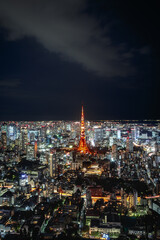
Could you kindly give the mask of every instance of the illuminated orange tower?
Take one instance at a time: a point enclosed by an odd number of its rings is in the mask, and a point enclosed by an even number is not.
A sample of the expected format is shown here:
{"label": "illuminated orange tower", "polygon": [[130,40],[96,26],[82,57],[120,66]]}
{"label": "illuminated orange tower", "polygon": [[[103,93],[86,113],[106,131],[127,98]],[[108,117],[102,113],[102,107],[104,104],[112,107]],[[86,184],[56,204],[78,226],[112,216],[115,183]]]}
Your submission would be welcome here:
{"label": "illuminated orange tower", "polygon": [[77,150],[84,154],[89,153],[90,153],[90,151],[86,143],[85,136],[85,132],[84,119],[84,115],[83,106],[82,106],[81,121],[81,133],[79,145]]}

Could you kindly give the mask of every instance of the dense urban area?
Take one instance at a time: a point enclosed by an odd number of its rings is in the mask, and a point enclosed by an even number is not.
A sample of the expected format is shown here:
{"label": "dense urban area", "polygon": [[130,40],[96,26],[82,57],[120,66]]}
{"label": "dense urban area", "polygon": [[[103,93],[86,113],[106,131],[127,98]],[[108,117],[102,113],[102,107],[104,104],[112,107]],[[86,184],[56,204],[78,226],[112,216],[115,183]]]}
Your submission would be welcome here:
{"label": "dense urban area", "polygon": [[83,108],[81,121],[66,121],[6,122],[0,122],[0,239],[8,239],[74,239],[160,239],[160,121],[84,121]]}

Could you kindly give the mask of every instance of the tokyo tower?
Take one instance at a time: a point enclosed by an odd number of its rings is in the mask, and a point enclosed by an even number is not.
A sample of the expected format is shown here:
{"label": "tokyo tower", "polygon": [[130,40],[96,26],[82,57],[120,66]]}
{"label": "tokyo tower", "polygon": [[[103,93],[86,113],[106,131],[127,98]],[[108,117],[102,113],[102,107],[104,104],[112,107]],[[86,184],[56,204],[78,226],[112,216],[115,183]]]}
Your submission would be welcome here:
{"label": "tokyo tower", "polygon": [[79,145],[77,150],[81,153],[86,154],[86,153],[90,153],[90,151],[86,143],[85,136],[85,132],[84,119],[84,115],[83,106],[82,106],[81,121],[81,132]]}

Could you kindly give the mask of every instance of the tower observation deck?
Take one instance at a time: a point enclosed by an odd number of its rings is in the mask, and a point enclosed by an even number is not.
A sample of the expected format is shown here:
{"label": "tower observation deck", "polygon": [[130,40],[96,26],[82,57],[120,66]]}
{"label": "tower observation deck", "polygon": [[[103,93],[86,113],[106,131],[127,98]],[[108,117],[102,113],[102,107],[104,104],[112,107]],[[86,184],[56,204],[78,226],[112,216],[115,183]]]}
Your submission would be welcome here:
{"label": "tower observation deck", "polygon": [[77,151],[79,151],[79,152],[84,154],[91,153],[86,143],[85,136],[85,130],[84,117],[84,113],[83,106],[82,106],[81,121],[81,132],[79,145]]}

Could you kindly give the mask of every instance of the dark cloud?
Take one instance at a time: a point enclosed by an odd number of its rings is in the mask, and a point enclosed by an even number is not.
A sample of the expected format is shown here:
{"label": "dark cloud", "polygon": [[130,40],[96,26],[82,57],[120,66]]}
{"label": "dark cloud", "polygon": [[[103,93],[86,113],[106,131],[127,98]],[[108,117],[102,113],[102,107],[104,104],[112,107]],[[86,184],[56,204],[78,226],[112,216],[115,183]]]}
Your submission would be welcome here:
{"label": "dark cloud", "polygon": [[18,87],[21,83],[21,81],[17,79],[7,79],[5,80],[0,80],[0,87],[10,87],[8,88]]}
{"label": "dark cloud", "polygon": [[149,118],[159,118],[158,106],[159,92],[158,86],[160,73],[159,68],[160,63],[159,58],[160,50],[159,43],[160,39],[158,34],[159,22],[159,15],[158,8],[153,4],[148,6],[140,1],[134,1],[134,5],[131,1],[81,0],[28,0],[0,0],[0,82],[1,120],[26,120],[63,119],[78,120],[80,116],[81,102],[85,104],[85,119],[121,119],[128,118],[132,119]]}
{"label": "dark cloud", "polygon": [[26,36],[33,37],[47,49],[52,52],[58,53],[61,58],[66,61],[73,61],[82,65],[86,69],[104,77],[126,77],[135,73],[135,68],[132,66],[131,61],[134,56],[134,51],[127,48],[126,43],[113,44],[109,34],[110,30],[109,24],[104,27],[103,29],[96,17],[87,13],[87,0],[70,0],[66,1],[62,0],[56,0],[52,1],[48,0],[29,1],[23,0],[5,0],[0,2],[0,6],[1,26],[6,27],[10,32],[8,40],[13,41],[19,38],[22,38]]}

